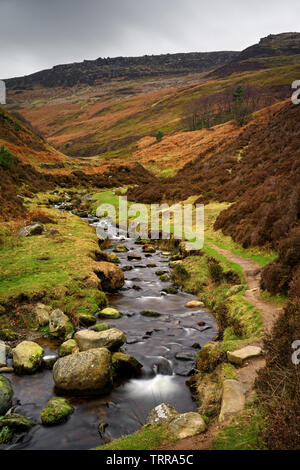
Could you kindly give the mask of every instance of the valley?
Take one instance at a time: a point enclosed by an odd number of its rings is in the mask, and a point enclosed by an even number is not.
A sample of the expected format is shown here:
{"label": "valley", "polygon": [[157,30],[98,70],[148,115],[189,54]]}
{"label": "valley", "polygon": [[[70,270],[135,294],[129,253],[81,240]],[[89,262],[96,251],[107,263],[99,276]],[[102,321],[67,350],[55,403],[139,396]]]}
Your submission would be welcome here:
{"label": "valley", "polygon": [[[76,449],[121,450],[162,449],[220,450],[299,449],[299,373],[290,359],[292,343],[299,337],[300,259],[299,201],[300,197],[299,107],[291,103],[291,84],[300,74],[300,32],[271,35],[241,52],[190,53],[132,58],[99,59],[59,66],[27,76],[7,80],[7,105],[0,107],[0,379],[0,449]],[[118,202],[120,196],[126,196],[130,207],[141,202],[149,213],[151,204],[204,204],[204,246],[189,253],[186,239],[176,240],[173,226],[169,240],[134,239],[122,230],[115,236],[112,220],[96,216],[99,204],[109,204],[116,209],[119,224]],[[99,227],[111,234],[109,241],[99,237]]]}

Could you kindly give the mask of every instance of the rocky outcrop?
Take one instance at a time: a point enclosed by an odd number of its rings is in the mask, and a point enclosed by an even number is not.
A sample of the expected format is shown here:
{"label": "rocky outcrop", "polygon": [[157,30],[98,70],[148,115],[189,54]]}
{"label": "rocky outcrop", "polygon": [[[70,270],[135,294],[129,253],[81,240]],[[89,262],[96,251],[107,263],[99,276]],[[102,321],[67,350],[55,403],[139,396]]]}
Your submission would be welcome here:
{"label": "rocky outcrop", "polygon": [[245,403],[246,396],[247,390],[244,384],[236,380],[228,379],[223,382],[223,388],[221,409],[219,417],[219,421],[221,422],[225,421],[235,414],[243,410]]}
{"label": "rocky outcrop", "polygon": [[250,345],[235,351],[228,351],[227,353],[227,357],[228,361],[234,364],[240,365],[241,366],[242,365],[244,361],[251,358],[260,356],[262,353],[262,349],[259,347]]}
{"label": "rocky outcrop", "polygon": [[111,354],[107,348],[98,348],[80,352],[58,359],[53,368],[53,377],[56,387],[60,390],[71,393],[78,393],[82,392],[87,393],[99,393],[104,394],[110,391],[112,384]]}
{"label": "rocky outcrop", "polygon": [[43,233],[44,229],[44,228],[43,224],[39,223],[34,223],[36,224],[29,225],[24,227],[19,230],[19,237],[23,238],[26,237],[35,235],[39,235]]}
{"label": "rocky outcrop", "polygon": [[36,343],[31,341],[23,341],[16,346],[12,351],[13,357],[13,365],[14,369],[17,374],[31,374],[40,368],[43,360],[43,348]]}
{"label": "rocky outcrop", "polygon": [[1,375],[0,376],[0,416],[6,414],[6,412],[10,409],[12,405],[12,401],[13,391],[10,381],[5,377]]}
{"label": "rocky outcrop", "polygon": [[64,314],[61,310],[57,309],[52,311],[50,315],[49,322],[49,331],[51,336],[69,339],[73,336],[74,328],[68,316]]}
{"label": "rocky outcrop", "polygon": [[119,78],[127,78],[131,79],[135,78],[152,77],[166,75],[180,75],[190,73],[200,73],[212,70],[225,64],[237,56],[238,52],[230,51],[220,51],[218,52],[198,52],[188,53],[166,54],[136,57],[99,58],[95,60],[86,60],[82,62],[55,66],[51,69],[44,70],[24,77],[11,78],[5,81],[8,88],[14,89],[23,88],[31,88],[37,85],[48,87],[60,87],[73,86],[80,83],[92,85],[98,80],[109,80]]}
{"label": "rocky outcrop", "polygon": [[74,337],[78,346],[80,351],[86,351],[90,349],[99,348],[107,348],[112,351],[115,351],[121,347],[126,341],[126,335],[122,331],[115,328],[111,328],[105,331],[98,332],[91,330],[82,330],[77,332]]}
{"label": "rocky outcrop", "polygon": [[74,410],[73,406],[70,404],[66,398],[54,397],[48,401],[45,408],[41,412],[41,420],[44,425],[49,426],[56,425],[66,421],[70,414],[72,414]]}
{"label": "rocky outcrop", "polygon": [[108,292],[112,292],[117,290],[123,286],[125,281],[124,274],[121,268],[115,264],[103,261],[104,262],[98,262],[95,271],[96,274],[100,280],[101,286],[103,290]]}

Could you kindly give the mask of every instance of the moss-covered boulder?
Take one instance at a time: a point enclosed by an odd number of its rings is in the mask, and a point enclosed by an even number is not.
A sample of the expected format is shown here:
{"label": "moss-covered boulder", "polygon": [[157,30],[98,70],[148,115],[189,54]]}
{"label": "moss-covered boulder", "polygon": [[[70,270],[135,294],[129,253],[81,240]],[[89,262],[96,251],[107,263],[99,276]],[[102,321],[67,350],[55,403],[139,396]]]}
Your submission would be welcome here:
{"label": "moss-covered boulder", "polygon": [[146,253],[154,253],[156,252],[156,248],[154,246],[150,245],[144,245],[143,247],[143,251]]}
{"label": "moss-covered boulder", "polygon": [[32,427],[36,425],[36,423],[30,419],[24,416],[14,413],[12,413],[5,416],[1,417],[0,418],[0,430],[4,427],[8,427],[13,430],[18,432],[27,431]]}
{"label": "moss-covered boulder", "polygon": [[116,319],[120,318],[122,315],[118,310],[110,307],[109,307],[102,309],[99,314],[99,317],[105,318]]}
{"label": "moss-covered boulder", "polygon": [[49,331],[51,336],[56,337],[63,338],[67,340],[71,338],[74,332],[74,328],[68,316],[64,314],[61,310],[57,309],[52,311],[50,315],[49,322]]}
{"label": "moss-covered boulder", "polygon": [[14,341],[18,339],[19,335],[15,332],[12,330],[8,328],[3,328],[5,329],[0,329],[0,340],[7,341]]}
{"label": "moss-covered boulder", "polygon": [[108,330],[109,328],[110,330],[110,326],[106,323],[99,323],[101,324],[97,324],[93,327],[93,331],[99,332]]}
{"label": "moss-covered boulder", "polygon": [[66,421],[69,416],[73,413],[74,409],[73,407],[66,398],[55,397],[51,399],[47,402],[46,406],[41,412],[41,420],[44,425],[49,426],[56,425]]}
{"label": "moss-covered boulder", "polygon": [[170,281],[170,277],[166,274],[164,274],[159,277],[160,281],[164,282],[168,282]]}
{"label": "moss-covered boulder", "polygon": [[5,377],[1,375],[0,376],[0,416],[6,414],[6,412],[10,409],[12,405],[12,401],[13,391],[10,381]]}
{"label": "moss-covered boulder", "polygon": [[12,351],[13,357],[13,365],[14,369],[17,374],[31,374],[40,368],[43,361],[43,348],[35,342],[29,341],[23,341],[16,346]]}
{"label": "moss-covered boulder", "polygon": [[96,316],[91,313],[83,312],[79,312],[77,315],[77,317],[81,324],[87,326],[91,326],[95,324],[96,322]]}
{"label": "moss-covered boulder", "polygon": [[129,251],[127,247],[124,245],[119,245],[115,247],[113,251],[117,253],[122,253],[127,252]]}
{"label": "moss-covered boulder", "polygon": [[132,356],[131,355],[120,352],[115,352],[112,356],[112,364],[114,372],[118,375],[122,375],[129,376],[134,375],[140,372],[140,371],[143,366],[139,361]]}
{"label": "moss-covered boulder", "polygon": [[80,352],[60,358],[55,364],[53,370],[53,378],[57,389],[71,393],[84,393],[88,394],[93,393],[106,394],[112,389],[112,377],[111,354],[107,348],[98,348]]}
{"label": "moss-covered boulder", "polygon": [[66,356],[73,353],[76,349],[77,348],[77,344],[75,340],[74,339],[70,339],[61,344],[61,345],[58,351],[59,356],[62,357]]}
{"label": "moss-covered boulder", "polygon": [[161,315],[161,313],[150,310],[144,310],[140,312],[141,315],[147,317],[160,317]]}

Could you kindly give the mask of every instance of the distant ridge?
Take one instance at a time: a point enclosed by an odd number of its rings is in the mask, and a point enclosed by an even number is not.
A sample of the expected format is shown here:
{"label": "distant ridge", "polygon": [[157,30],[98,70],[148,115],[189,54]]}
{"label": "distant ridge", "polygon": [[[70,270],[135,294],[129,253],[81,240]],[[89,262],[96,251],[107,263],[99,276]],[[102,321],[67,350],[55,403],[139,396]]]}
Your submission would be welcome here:
{"label": "distant ridge", "polygon": [[222,51],[220,52],[198,52],[171,54],[153,55],[147,55],[139,57],[129,57],[99,58],[95,60],[85,60],[82,62],[55,66],[51,69],[43,70],[27,76],[13,78],[5,80],[6,84],[9,89],[29,89],[35,86],[52,87],[64,87],[73,86],[80,83],[93,85],[98,82],[121,78],[131,79],[136,78],[175,75],[182,75],[190,73],[197,73],[208,72],[233,60],[240,53],[235,51]]}
{"label": "distant ridge", "polygon": [[229,62],[210,73],[210,76],[218,78],[222,78],[230,75],[233,73],[240,73],[246,71],[257,70],[267,68],[271,68],[280,66],[300,64],[300,32],[285,32],[287,33],[275,34],[271,34],[266,37],[260,39],[260,42],[245,49],[237,55]]}

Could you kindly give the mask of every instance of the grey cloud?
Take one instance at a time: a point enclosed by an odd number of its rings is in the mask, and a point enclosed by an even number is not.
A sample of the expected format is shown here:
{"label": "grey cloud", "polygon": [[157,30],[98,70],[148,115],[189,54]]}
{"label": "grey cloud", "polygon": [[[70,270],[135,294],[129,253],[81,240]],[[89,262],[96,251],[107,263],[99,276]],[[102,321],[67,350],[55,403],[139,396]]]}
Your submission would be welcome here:
{"label": "grey cloud", "polygon": [[110,56],[154,54],[170,52],[208,51],[219,50],[240,50],[258,41],[260,37],[273,33],[288,31],[297,31],[300,13],[300,4],[298,0],[264,0],[243,1],[239,0],[210,0],[129,0],[0,0],[0,76],[4,78],[26,74],[58,64]]}

